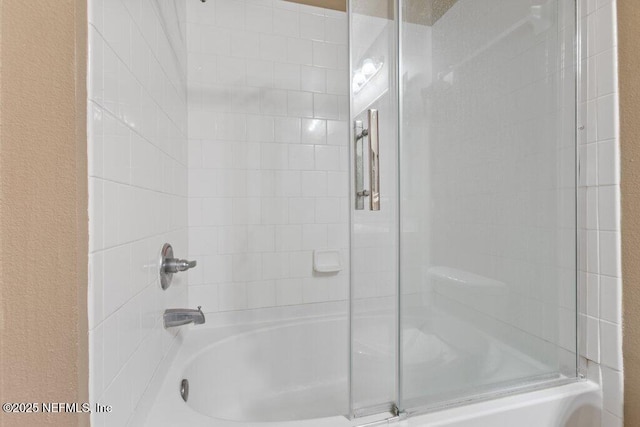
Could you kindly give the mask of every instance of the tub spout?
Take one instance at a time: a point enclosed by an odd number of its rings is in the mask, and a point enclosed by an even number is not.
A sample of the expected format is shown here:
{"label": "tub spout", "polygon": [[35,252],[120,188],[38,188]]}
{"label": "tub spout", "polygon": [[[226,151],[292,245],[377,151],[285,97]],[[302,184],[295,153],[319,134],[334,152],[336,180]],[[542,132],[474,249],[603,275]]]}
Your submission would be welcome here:
{"label": "tub spout", "polygon": [[190,323],[197,324],[205,324],[205,317],[200,305],[197,309],[166,309],[163,316],[164,322],[164,327],[167,328],[186,325]]}

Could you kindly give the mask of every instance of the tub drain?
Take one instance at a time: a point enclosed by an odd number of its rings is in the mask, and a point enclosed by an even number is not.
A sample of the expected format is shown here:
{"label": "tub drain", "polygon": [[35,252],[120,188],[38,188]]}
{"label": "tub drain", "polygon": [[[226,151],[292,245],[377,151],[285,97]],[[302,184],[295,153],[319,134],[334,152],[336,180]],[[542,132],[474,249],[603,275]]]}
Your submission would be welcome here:
{"label": "tub drain", "polygon": [[187,402],[189,395],[189,381],[186,379],[182,379],[180,387],[180,394],[182,398],[185,402]]}

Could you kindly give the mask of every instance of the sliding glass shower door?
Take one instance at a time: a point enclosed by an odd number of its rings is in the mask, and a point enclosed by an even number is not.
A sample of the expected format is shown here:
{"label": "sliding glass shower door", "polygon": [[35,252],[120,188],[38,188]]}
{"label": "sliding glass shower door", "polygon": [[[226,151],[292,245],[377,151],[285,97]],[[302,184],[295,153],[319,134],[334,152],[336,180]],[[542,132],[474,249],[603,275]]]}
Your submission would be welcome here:
{"label": "sliding glass shower door", "polygon": [[388,411],[397,402],[398,364],[398,184],[397,152],[398,148],[397,113],[398,109],[397,80],[397,27],[395,19],[395,2],[391,0],[351,0],[350,5],[350,49],[352,76],[351,110],[353,119],[352,151],[351,256],[351,414],[357,416]]}
{"label": "sliding glass shower door", "polygon": [[[351,0],[352,117],[353,121],[351,373],[351,416],[358,416],[388,408],[411,412],[572,380],[577,374],[576,297],[577,254],[576,231],[576,12],[574,0]],[[380,210],[375,210],[376,177],[379,183]],[[374,382],[369,375],[379,372]]]}

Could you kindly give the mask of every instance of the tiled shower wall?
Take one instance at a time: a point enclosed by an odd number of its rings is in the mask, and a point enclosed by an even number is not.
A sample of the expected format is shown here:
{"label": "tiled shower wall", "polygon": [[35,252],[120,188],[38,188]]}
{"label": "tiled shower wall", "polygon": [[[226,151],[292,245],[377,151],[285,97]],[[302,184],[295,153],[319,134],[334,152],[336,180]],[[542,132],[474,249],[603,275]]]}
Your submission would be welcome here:
{"label": "tiled shower wall", "polygon": [[185,20],[185,3],[173,0],[89,0],[89,70],[88,133],[90,245],[90,272],[89,283],[90,397],[92,401],[112,405],[114,409],[112,414],[92,414],[92,427],[126,425],[156,370],[174,342],[174,333],[164,330],[161,315],[165,308],[186,306],[187,290],[185,276],[176,275],[172,287],[163,292],[158,282],[158,256],[163,243],[172,242],[177,256],[187,256],[187,121]]}
{"label": "tiled shower wall", "polygon": [[[189,300],[191,306],[202,305],[204,312],[213,312],[342,300],[348,297],[348,79],[347,14],[278,0],[218,0],[205,2],[187,1],[189,133],[189,257],[198,260],[200,266],[189,273]],[[312,252],[317,249],[335,249],[341,251],[343,270],[337,274],[320,275],[312,271]]]}
{"label": "tiled shower wall", "polygon": [[579,237],[581,253],[579,266],[580,302],[581,354],[588,370],[589,377],[603,386],[603,408],[602,427],[617,427],[623,425],[623,388],[621,326],[621,302],[622,294],[620,240],[620,199],[619,132],[616,38],[616,0],[580,0],[583,46],[581,53],[583,78],[580,93],[580,124],[584,126],[580,134],[580,146],[581,170],[579,196],[583,210],[581,217],[585,220],[579,225]]}

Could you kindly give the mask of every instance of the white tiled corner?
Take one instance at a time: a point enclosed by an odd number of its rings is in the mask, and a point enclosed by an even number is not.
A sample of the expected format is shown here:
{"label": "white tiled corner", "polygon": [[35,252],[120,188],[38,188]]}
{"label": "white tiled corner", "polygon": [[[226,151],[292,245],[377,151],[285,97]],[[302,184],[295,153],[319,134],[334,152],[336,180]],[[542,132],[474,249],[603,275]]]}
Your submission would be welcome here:
{"label": "white tiled corner", "polygon": [[185,4],[178,3],[175,7],[161,2],[132,2],[91,0],[89,6],[88,130],[89,203],[89,275],[90,401],[108,402],[118,408],[117,415],[107,418],[92,413],[92,425],[126,425],[175,336],[162,328],[161,315],[165,308],[185,306],[187,302],[187,288],[183,278],[176,281],[175,287],[165,293],[161,290],[157,275],[157,260],[162,243],[171,242],[177,254],[187,254],[187,65],[184,24],[178,21],[185,14]]}
{"label": "white tiled corner", "polygon": [[[586,225],[587,263],[583,266],[589,274],[580,276],[592,278],[579,281],[581,295],[586,295],[586,304],[579,307],[589,321],[586,334],[586,344],[580,354],[594,363],[602,373],[603,405],[602,426],[622,425],[622,371],[621,314],[622,294],[620,239],[620,197],[619,120],[618,104],[615,0],[597,1],[584,1],[580,2],[583,30],[587,36],[587,46],[583,54],[583,71],[587,89],[583,89],[580,95],[587,112],[583,140],[587,143],[586,150],[581,150],[582,164],[585,168],[585,180],[581,180],[581,185],[586,186]],[[599,343],[596,349],[592,338],[597,335]],[[597,311],[595,298],[589,298],[598,291]],[[598,290],[593,285],[596,277],[598,282]]]}

